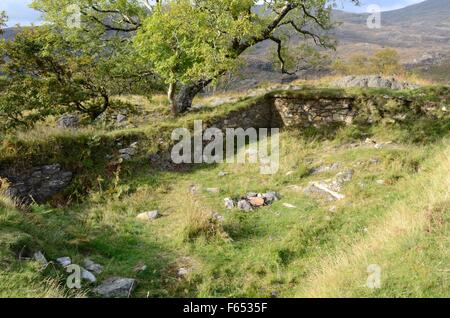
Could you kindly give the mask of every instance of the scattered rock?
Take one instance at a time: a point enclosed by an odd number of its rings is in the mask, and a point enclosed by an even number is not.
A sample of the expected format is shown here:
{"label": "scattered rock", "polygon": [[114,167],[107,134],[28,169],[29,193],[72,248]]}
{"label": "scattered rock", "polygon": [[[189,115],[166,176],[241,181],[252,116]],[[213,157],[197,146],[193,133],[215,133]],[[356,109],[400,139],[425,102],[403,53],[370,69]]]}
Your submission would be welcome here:
{"label": "scattered rock", "polygon": [[264,199],[265,199],[268,204],[270,204],[274,201],[276,201],[281,200],[281,196],[278,192],[270,191],[266,193],[265,193],[262,195]]}
{"label": "scattered rock", "polygon": [[296,206],[288,203],[283,203],[283,205],[284,207],[292,209],[292,208],[296,208]]}
{"label": "scattered rock", "polygon": [[91,283],[96,283],[97,280],[94,274],[87,270],[83,268],[81,268],[81,278],[85,280],[90,282]]}
{"label": "scattered rock", "polygon": [[88,258],[86,258],[83,263],[84,263],[85,268],[89,271],[94,272],[92,273],[98,274],[102,273],[103,269],[103,266],[94,262]]}
{"label": "scattered rock", "polygon": [[340,166],[340,164],[338,163],[331,163],[333,164],[323,165],[322,165],[316,168],[313,168],[310,172],[311,175],[315,175],[321,173],[327,172],[331,170],[335,170],[339,168]]}
{"label": "scattered rock", "polygon": [[125,160],[131,160],[132,158],[136,153],[136,148],[132,147],[130,147],[129,148],[119,149],[120,157]]}
{"label": "scattered rock", "polygon": [[186,268],[179,268],[177,271],[177,275],[180,277],[184,277],[189,274],[190,270]]}
{"label": "scattered rock", "polygon": [[189,188],[189,193],[192,195],[194,195],[198,193],[198,187],[195,185],[190,185]]}
{"label": "scattered rock", "polygon": [[376,75],[364,76],[347,76],[334,82],[333,85],[337,87],[344,87],[342,88],[351,87],[359,87],[382,88],[388,88],[397,90],[410,89],[418,88],[420,86],[407,82],[398,80],[394,77],[384,77]]}
{"label": "scattered rock", "polygon": [[233,209],[235,205],[235,204],[234,200],[233,200],[229,198],[225,198],[224,200],[225,206],[228,209]]}
{"label": "scattered rock", "polygon": [[246,200],[240,200],[237,205],[240,210],[248,212],[253,210],[251,204]]}
{"label": "scattered rock", "polygon": [[230,173],[223,171],[222,171],[218,173],[219,178],[220,177],[224,177],[228,175]]}
{"label": "scattered rock", "polygon": [[33,256],[33,259],[38,262],[42,265],[44,266],[48,266],[48,264],[49,264],[47,260],[41,251],[37,251],[39,252],[35,252]]}
{"label": "scattered rock", "polygon": [[294,174],[296,172],[294,171],[289,171],[284,175],[289,176],[290,176]]}
{"label": "scattered rock", "polygon": [[157,210],[153,211],[145,212],[138,214],[136,218],[141,221],[151,221],[156,219],[160,217],[161,215],[159,211]]}
{"label": "scattered rock", "polygon": [[338,212],[337,211],[337,207],[336,206],[332,206],[329,208],[329,212],[334,213]]}
{"label": "scattered rock", "polygon": [[218,188],[208,188],[207,187],[206,192],[211,193],[220,193],[220,189]]}
{"label": "scattered rock", "polygon": [[124,123],[128,119],[126,115],[120,114],[118,114],[116,118],[117,123],[119,124]]}
{"label": "scattered rock", "polygon": [[376,183],[380,185],[385,185],[385,180],[380,180],[382,179],[376,181]]}
{"label": "scattered rock", "polygon": [[252,197],[249,200],[249,204],[250,202],[251,206],[256,207],[260,207],[264,205],[265,203],[265,202],[264,198],[258,197]]}
{"label": "scattered rock", "polygon": [[250,192],[248,193],[247,193],[245,197],[248,199],[255,197],[259,196],[258,195],[258,193],[254,192]]}
{"label": "scattered rock", "polygon": [[304,191],[307,194],[324,194],[328,196],[331,200],[341,200],[345,198],[345,196],[336,192],[331,190],[326,183],[322,182],[311,182],[308,186]]}
{"label": "scattered rock", "polygon": [[61,265],[61,266],[66,267],[72,264],[71,258],[69,257],[62,257],[55,260]]}
{"label": "scattered rock", "polygon": [[115,277],[111,277],[106,280],[100,285],[94,289],[94,292],[101,296],[105,298],[126,298],[130,296],[132,292],[135,287],[136,283],[135,279]]}
{"label": "scattered rock", "polygon": [[373,158],[369,160],[369,163],[372,164],[376,165],[382,162],[381,161],[379,158]]}
{"label": "scattered rock", "polygon": [[80,122],[80,118],[78,115],[74,114],[68,114],[61,116],[57,121],[57,127],[61,129],[71,129],[79,127]]}
{"label": "scattered rock", "polygon": [[253,210],[252,208],[256,208],[272,204],[274,200],[275,201],[280,199],[282,197],[276,192],[271,191],[263,194],[255,192],[250,192],[245,195],[241,197],[241,199],[236,202],[229,198],[224,199],[226,208],[231,209],[237,206],[240,210],[247,211],[247,212]]}
{"label": "scattered rock", "polygon": [[331,200],[341,200],[345,198],[345,196],[339,193],[338,193],[344,185],[352,180],[354,174],[354,170],[349,169],[344,171],[337,174],[333,180],[311,182],[304,190],[304,193],[309,194],[320,194],[325,195]]}
{"label": "scattered rock", "polygon": [[337,174],[334,179],[329,186],[332,190],[336,191],[340,191],[341,189],[344,185],[352,180],[354,174],[354,170],[350,169],[343,172]]}
{"label": "scattered rock", "polygon": [[217,212],[213,212],[211,216],[212,219],[219,222],[223,222],[225,219],[224,217]]}

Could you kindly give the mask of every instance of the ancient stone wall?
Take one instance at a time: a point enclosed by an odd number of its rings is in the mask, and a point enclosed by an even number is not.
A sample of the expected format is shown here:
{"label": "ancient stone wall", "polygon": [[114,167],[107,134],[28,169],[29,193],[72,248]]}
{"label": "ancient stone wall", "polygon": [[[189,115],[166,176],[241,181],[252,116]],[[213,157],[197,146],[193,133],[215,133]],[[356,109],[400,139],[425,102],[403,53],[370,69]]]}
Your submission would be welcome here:
{"label": "ancient stone wall", "polygon": [[208,125],[210,127],[215,127],[223,130],[227,128],[241,128],[246,129],[251,127],[256,128],[268,128],[272,127],[273,115],[273,109],[272,105],[273,101],[268,98],[261,98],[253,103],[253,104],[243,109],[230,112],[225,118],[222,118],[213,122]]}
{"label": "ancient stone wall", "polygon": [[209,124],[208,127],[216,127],[220,129],[240,127],[245,129],[250,127],[259,128],[280,128],[294,126],[303,127],[327,125],[331,123],[341,123],[350,124],[357,113],[354,106],[355,102],[354,98],[350,97],[323,97],[287,96],[283,94],[277,95],[276,94],[267,96],[257,101],[252,105],[242,110],[232,112],[226,117]]}
{"label": "ancient stone wall", "polygon": [[40,203],[44,202],[68,186],[72,179],[72,172],[63,170],[59,164],[52,164],[33,168],[23,171],[15,171],[12,168],[0,170],[0,175],[3,180],[3,183],[7,182],[7,187],[5,191],[7,195],[15,199],[20,203],[27,204],[34,202]]}
{"label": "ancient stone wall", "polygon": [[356,114],[354,107],[354,99],[345,97],[341,98],[302,98],[279,96],[275,95],[273,98],[274,117],[272,119],[272,125],[280,127],[299,126],[306,127],[327,125],[331,123],[344,123],[348,124],[352,123],[353,119]]}

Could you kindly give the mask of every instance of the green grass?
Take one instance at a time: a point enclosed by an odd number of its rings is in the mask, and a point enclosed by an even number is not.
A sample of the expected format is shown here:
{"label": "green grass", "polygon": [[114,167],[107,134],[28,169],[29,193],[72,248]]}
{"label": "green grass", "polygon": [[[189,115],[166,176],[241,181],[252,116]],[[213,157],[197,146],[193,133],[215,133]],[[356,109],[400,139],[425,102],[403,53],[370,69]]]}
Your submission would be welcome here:
{"label": "green grass", "polygon": [[[39,158],[46,161],[44,150],[61,147],[49,154],[51,161],[60,161],[62,153],[69,166],[82,158],[83,179],[78,179],[79,187],[89,185],[71,205],[34,205],[26,211],[17,210],[5,199],[0,205],[0,284],[0,297],[57,297],[92,296],[90,284],[78,293],[64,287],[65,272],[54,265],[42,271],[36,262],[21,260],[17,257],[22,252],[24,257],[36,250],[42,250],[49,260],[68,255],[78,264],[87,256],[104,266],[105,270],[98,278],[121,276],[136,278],[139,282],[132,297],[269,297],[275,294],[279,297],[350,297],[444,297],[448,296],[448,221],[450,209],[448,182],[450,176],[448,126],[436,130],[425,120],[409,125],[379,123],[368,127],[355,125],[327,131],[289,129],[280,134],[281,155],[279,173],[272,175],[260,175],[258,165],[203,165],[179,172],[150,168],[146,155],[156,150],[155,137],[167,138],[174,127],[191,126],[194,119],[212,120],[249,105],[254,99],[194,113],[170,122],[166,120],[126,131],[83,130],[74,134],[52,133],[40,138],[30,133],[9,138],[3,147],[12,149],[1,157],[6,161],[28,154],[28,160]],[[347,167],[355,170],[354,178],[341,191],[347,198],[336,203],[306,196],[300,189],[312,181],[330,178]],[[117,179],[104,171],[108,164],[104,156],[119,137],[129,141],[139,140],[148,151],[132,162],[122,164]],[[236,197],[251,191],[262,192],[269,190],[279,191],[283,196],[281,201],[249,213],[223,208],[224,197]],[[374,291],[364,287],[369,264],[380,264],[382,268],[382,288]],[[135,217],[139,212],[159,209],[164,217],[147,224],[139,223]],[[364,141],[367,136],[381,142],[394,141],[393,145],[378,150],[365,144],[354,148],[351,143]],[[313,176],[307,172],[323,163],[341,163],[340,169]],[[226,217],[223,223],[211,221],[210,214],[214,211]],[[176,275],[180,267],[192,269],[183,279]],[[221,193],[206,193],[205,188],[220,187]],[[135,272],[134,268],[142,264],[148,265],[144,272]],[[189,193],[191,184],[198,188],[196,195]],[[295,204],[295,209],[284,208],[283,203]],[[217,177],[220,171],[230,172],[226,177]],[[378,164],[370,163],[373,158],[380,159]],[[417,125],[423,125],[422,132],[417,132]],[[87,170],[86,162],[90,160],[92,165]],[[385,180],[385,184],[379,184],[376,180]]]}

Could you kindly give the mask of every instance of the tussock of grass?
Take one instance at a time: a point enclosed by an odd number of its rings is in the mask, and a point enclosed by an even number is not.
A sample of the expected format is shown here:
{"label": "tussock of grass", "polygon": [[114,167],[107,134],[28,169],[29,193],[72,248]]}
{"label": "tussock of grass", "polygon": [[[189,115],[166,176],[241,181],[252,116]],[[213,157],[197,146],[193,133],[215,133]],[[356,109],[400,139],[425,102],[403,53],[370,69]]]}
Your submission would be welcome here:
{"label": "tussock of grass", "polygon": [[189,241],[193,241],[200,238],[205,240],[218,239],[228,240],[228,236],[218,221],[213,218],[212,213],[194,198],[188,198],[179,203],[183,205],[183,213],[182,236],[183,240]]}

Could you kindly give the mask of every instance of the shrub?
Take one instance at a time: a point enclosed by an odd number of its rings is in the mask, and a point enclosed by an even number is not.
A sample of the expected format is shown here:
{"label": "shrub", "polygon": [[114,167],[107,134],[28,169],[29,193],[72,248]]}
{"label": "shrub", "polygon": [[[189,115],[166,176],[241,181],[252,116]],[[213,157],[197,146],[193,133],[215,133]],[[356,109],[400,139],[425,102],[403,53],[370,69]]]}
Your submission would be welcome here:
{"label": "shrub", "polygon": [[356,54],[351,56],[346,60],[338,59],[333,63],[332,68],[335,73],[342,75],[365,75],[370,74],[393,75],[398,75],[404,73],[404,70],[400,63],[400,58],[398,52],[394,49],[387,48],[378,51],[371,55]]}

